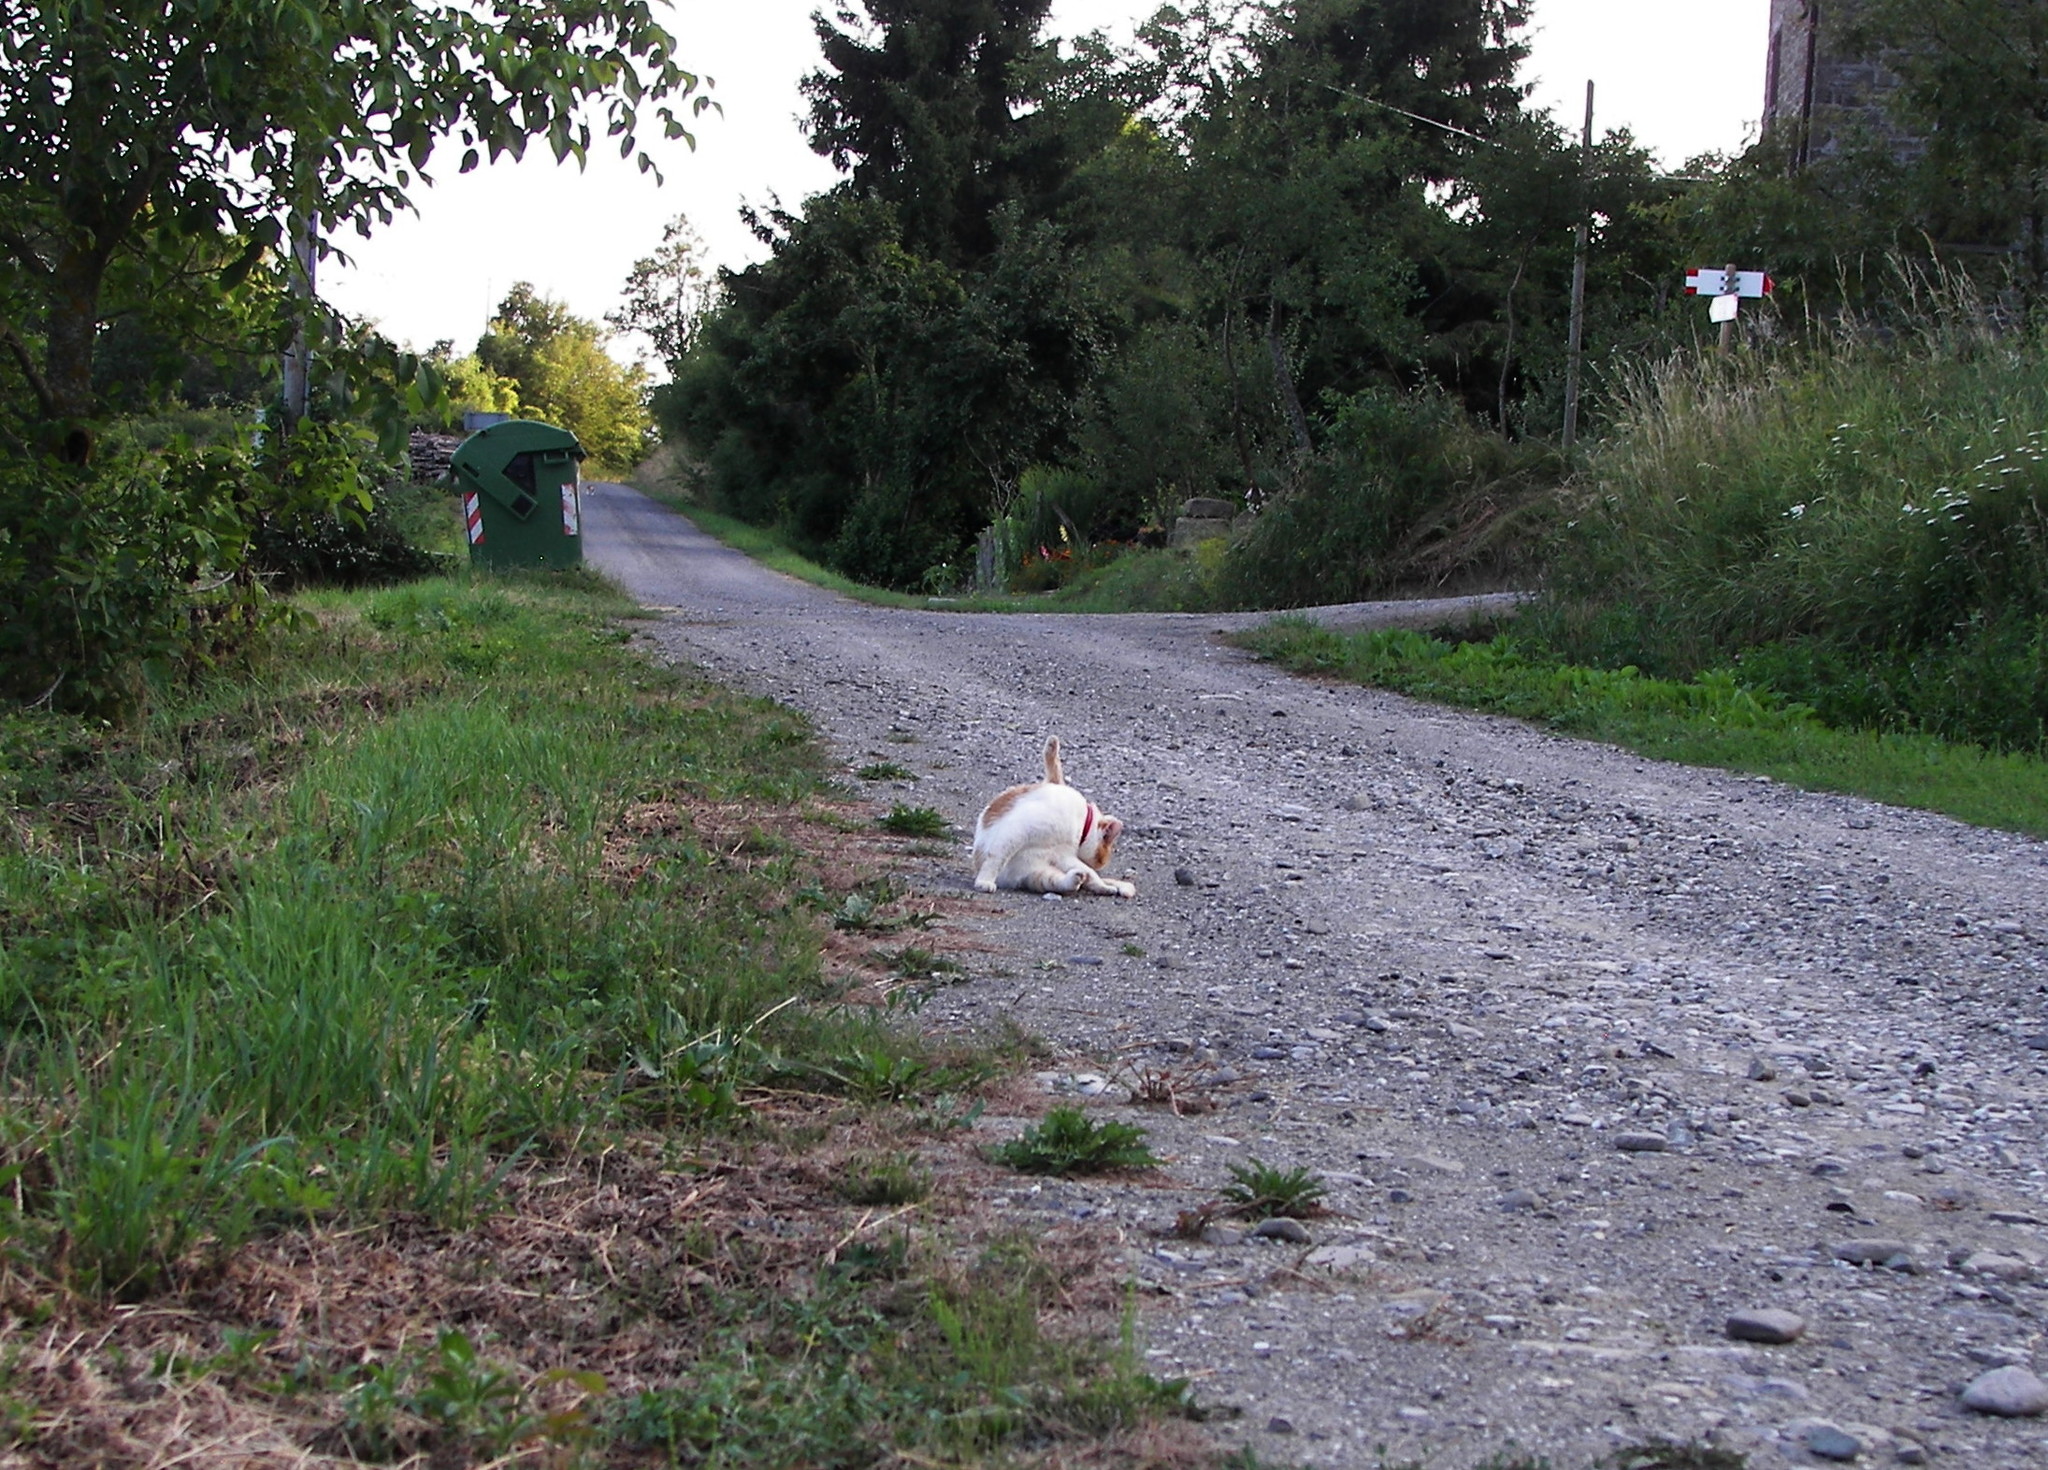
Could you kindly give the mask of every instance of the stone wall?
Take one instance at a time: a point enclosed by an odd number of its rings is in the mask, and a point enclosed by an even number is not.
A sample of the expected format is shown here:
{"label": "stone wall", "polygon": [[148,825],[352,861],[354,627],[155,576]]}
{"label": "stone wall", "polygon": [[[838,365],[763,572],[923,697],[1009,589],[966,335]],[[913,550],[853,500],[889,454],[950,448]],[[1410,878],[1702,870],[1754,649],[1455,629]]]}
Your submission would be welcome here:
{"label": "stone wall", "polygon": [[1772,0],[1762,129],[1767,137],[1788,131],[1795,167],[1833,151],[1848,132],[1871,130],[1890,140],[1894,151],[1907,158],[1920,151],[1920,139],[1894,124],[1883,103],[1899,79],[1880,58],[1847,53],[1839,38],[1839,27],[1855,13],[1855,0]]}

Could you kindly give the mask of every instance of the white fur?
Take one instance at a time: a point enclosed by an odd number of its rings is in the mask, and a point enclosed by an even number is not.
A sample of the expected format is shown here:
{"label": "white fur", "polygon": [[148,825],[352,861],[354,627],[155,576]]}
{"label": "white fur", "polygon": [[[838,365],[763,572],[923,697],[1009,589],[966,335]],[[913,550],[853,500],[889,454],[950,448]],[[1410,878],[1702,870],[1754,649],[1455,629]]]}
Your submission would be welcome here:
{"label": "white fur", "polygon": [[1069,894],[1080,892],[1134,898],[1135,885],[1100,874],[1122,830],[1122,822],[1097,810],[1081,793],[1064,783],[1057,737],[1048,740],[1045,750],[1046,781],[1011,787],[992,800],[977,819],[973,847],[976,888],[985,892],[1000,889]]}

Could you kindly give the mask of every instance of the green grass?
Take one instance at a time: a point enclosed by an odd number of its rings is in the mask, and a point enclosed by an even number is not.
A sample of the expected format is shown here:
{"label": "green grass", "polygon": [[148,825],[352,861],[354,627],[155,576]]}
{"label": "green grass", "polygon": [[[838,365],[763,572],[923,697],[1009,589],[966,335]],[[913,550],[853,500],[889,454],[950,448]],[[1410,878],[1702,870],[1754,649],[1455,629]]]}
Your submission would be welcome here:
{"label": "green grass", "polygon": [[855,772],[860,780],[875,782],[897,780],[918,780],[915,773],[898,763],[891,761],[879,761],[864,765]]}
{"label": "green grass", "polygon": [[1804,788],[1864,796],[1884,802],[1942,813],[1978,825],[2048,837],[2048,763],[1923,736],[1826,727],[1807,708],[1745,686],[1732,672],[1716,671],[1685,681],[1648,678],[1632,668],[1598,669],[1560,663],[1503,636],[1486,643],[1454,643],[1407,631],[1339,635],[1299,619],[1279,619],[1241,636],[1240,643],[1262,656],[1299,671],[1339,677],[1436,701],[1509,715],[1662,759],[1765,775]]}
{"label": "green grass", "polygon": [[734,697],[627,655],[608,619],[631,609],[591,581],[433,581],[363,596],[308,599],[298,629],[245,683],[209,685],[124,733],[17,715],[6,724],[0,782],[17,814],[0,847],[0,1014],[8,1022],[0,1069],[13,1101],[3,1144],[22,1182],[22,1235],[78,1288],[122,1297],[146,1294],[194,1247],[220,1252],[272,1222],[401,1208],[460,1224],[483,1205],[504,1162],[599,1125],[705,1117],[728,1109],[736,1089],[882,1042],[872,1021],[828,1005],[808,918],[787,899],[804,878],[793,855],[732,866],[684,824],[650,832],[631,812],[696,797],[787,805],[824,790],[828,775],[802,721],[771,704]]}

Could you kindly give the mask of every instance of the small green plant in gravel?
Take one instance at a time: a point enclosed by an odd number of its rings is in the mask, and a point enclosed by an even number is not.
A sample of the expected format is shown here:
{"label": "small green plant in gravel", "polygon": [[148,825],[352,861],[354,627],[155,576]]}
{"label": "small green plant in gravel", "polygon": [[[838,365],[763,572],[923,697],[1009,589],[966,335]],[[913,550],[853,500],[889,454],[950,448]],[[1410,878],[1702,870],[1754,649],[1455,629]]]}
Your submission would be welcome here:
{"label": "small green plant in gravel", "polygon": [[897,835],[920,838],[936,838],[946,836],[951,830],[951,825],[945,815],[933,808],[897,803],[880,822],[884,830]]}
{"label": "small green plant in gravel", "polygon": [[918,1166],[913,1158],[900,1152],[881,1155],[861,1155],[848,1160],[843,1166],[835,1186],[838,1193],[850,1203],[865,1206],[893,1206],[909,1204],[923,1199],[930,1193],[933,1181],[930,1172]]}
{"label": "small green plant in gravel", "polygon": [[860,767],[856,773],[860,780],[875,782],[899,780],[917,780],[915,773],[898,763],[891,761],[878,761]]}
{"label": "small green plant in gravel", "polygon": [[1064,1106],[1051,1109],[1040,1123],[1017,1138],[990,1150],[991,1159],[1026,1173],[1050,1175],[1086,1174],[1155,1167],[1160,1162],[1144,1143],[1145,1131],[1134,1125],[1111,1121],[1094,1122],[1078,1107]]}
{"label": "small green plant in gravel", "polygon": [[1231,1204],[1234,1213],[1246,1218],[1262,1220],[1279,1217],[1308,1218],[1321,1213],[1325,1187],[1312,1171],[1304,1167],[1284,1169],[1253,1158],[1248,1165],[1230,1165],[1228,1170],[1233,1182],[1222,1190],[1222,1197]]}

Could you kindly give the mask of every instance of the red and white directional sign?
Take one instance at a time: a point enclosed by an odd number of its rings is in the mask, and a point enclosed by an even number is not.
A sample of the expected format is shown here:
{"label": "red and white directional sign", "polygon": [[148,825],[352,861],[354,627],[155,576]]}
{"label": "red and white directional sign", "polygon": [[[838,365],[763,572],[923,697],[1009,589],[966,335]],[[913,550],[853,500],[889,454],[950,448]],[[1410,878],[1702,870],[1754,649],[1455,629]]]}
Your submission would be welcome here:
{"label": "red and white directional sign", "polygon": [[1720,268],[1701,268],[1687,272],[1686,281],[1686,294],[1713,296],[1730,295],[1753,298],[1763,298],[1774,290],[1775,282],[1768,274],[1758,271],[1739,271],[1732,274]]}

